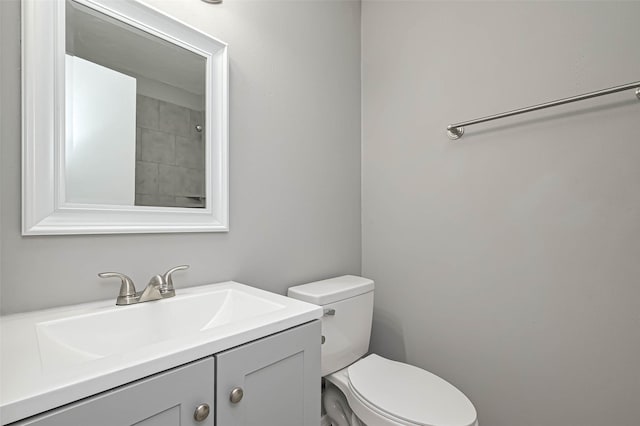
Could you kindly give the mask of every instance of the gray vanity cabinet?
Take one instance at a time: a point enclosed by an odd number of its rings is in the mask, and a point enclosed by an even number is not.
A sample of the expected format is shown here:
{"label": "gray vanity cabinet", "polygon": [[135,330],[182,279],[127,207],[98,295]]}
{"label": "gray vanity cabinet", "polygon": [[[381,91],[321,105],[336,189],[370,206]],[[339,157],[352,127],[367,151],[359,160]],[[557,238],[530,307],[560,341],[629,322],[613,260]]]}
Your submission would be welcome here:
{"label": "gray vanity cabinet", "polygon": [[262,426],[266,425],[289,426],[318,426],[320,422],[321,375],[320,368],[320,321],[315,321],[220,353],[215,356],[217,369],[216,390],[217,394],[216,417],[216,426]]}
{"label": "gray vanity cabinet", "polygon": [[214,384],[215,366],[213,356],[155,375],[46,413],[42,415],[15,424],[15,425],[46,426],[124,426],[128,425],[145,426],[214,426],[214,416],[212,411],[202,422],[195,421],[194,414],[196,408],[203,404],[208,404],[213,412],[215,394]]}

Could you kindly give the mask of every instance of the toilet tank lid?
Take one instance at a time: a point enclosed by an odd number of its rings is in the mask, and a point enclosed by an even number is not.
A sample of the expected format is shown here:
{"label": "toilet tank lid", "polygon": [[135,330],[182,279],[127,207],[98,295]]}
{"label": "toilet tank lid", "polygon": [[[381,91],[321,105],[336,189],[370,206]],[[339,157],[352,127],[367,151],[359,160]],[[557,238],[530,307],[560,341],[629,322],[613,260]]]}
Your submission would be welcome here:
{"label": "toilet tank lid", "polygon": [[351,275],[342,276],[291,287],[288,290],[288,296],[300,300],[319,305],[325,305],[373,291],[375,282],[367,278]]}

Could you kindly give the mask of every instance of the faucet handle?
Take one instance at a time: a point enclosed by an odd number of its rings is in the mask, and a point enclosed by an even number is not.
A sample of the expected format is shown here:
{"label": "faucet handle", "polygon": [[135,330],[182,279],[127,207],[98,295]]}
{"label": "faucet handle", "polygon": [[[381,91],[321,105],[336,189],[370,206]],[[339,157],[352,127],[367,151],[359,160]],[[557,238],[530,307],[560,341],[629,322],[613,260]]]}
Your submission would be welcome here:
{"label": "faucet handle", "polygon": [[132,280],[126,275],[121,273],[115,272],[102,272],[97,275],[101,278],[119,278],[121,281],[121,285],[118,298],[117,297],[116,305],[126,305],[130,304],[135,301],[136,295],[136,291],[135,286]]}
{"label": "faucet handle", "polygon": [[172,268],[166,272],[162,275],[164,287],[165,288],[161,287],[161,294],[171,293],[175,296],[175,292],[172,279],[172,274],[177,271],[182,270],[188,269],[190,265],[181,265]]}

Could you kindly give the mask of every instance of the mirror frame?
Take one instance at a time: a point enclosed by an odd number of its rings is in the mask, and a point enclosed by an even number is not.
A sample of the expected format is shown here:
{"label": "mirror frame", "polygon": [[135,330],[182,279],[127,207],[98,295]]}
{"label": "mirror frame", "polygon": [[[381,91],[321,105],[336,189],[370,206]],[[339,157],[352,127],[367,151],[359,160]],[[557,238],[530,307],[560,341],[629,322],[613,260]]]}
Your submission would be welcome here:
{"label": "mirror frame", "polygon": [[134,0],[72,0],[203,56],[207,59],[206,79],[205,142],[206,168],[206,208],[128,206],[68,203],[64,199],[65,68],[65,1],[22,0],[22,235],[35,235],[195,232],[225,232],[229,231],[228,172],[228,45],[155,9]]}

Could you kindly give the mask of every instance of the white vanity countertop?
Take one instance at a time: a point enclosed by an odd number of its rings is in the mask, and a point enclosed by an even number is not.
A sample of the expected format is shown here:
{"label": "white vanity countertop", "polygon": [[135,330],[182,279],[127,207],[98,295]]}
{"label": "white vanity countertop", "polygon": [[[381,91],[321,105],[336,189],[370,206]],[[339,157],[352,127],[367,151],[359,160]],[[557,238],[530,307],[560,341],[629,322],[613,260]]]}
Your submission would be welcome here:
{"label": "white vanity countertop", "polygon": [[[321,307],[230,281],[224,283],[207,285],[176,290],[177,295],[172,298],[126,306],[114,306],[116,299],[0,317],[0,423],[4,425],[122,385],[316,319],[322,316]],[[132,320],[132,336],[119,330],[129,330],[128,320]],[[192,307],[191,303],[197,304],[187,316],[184,306]],[[149,329],[140,343],[139,332]],[[204,311],[203,315],[191,315],[193,311]],[[102,324],[104,318],[109,318],[110,323]],[[183,316],[191,318],[180,323]],[[212,307],[212,313],[207,313],[208,306]]]}

